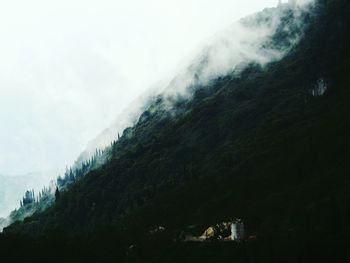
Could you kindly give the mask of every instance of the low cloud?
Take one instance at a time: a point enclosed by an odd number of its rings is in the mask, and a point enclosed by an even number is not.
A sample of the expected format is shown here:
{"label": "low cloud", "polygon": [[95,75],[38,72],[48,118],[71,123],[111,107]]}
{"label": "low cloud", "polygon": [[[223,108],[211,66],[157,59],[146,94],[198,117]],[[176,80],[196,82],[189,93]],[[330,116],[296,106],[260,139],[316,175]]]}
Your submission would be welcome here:
{"label": "low cloud", "polygon": [[[80,161],[94,153],[96,148],[103,148],[118,137],[126,127],[134,125],[140,115],[145,109],[155,95],[159,94],[166,99],[167,106],[170,110],[175,97],[190,98],[193,94],[193,86],[203,86],[208,85],[210,81],[222,76],[229,74],[237,74],[249,64],[254,63],[264,66],[269,63],[280,59],[288,53],[298,42],[302,36],[303,29],[302,16],[311,6],[313,0],[300,0],[295,2],[291,1],[284,3],[277,8],[268,8],[258,14],[251,15],[236,22],[226,29],[214,35],[205,42],[207,43],[199,48],[200,52],[192,54],[188,60],[184,62],[175,75],[168,83],[162,82],[157,85],[131,104],[130,107],[117,118],[114,124],[107,129],[95,139],[90,142],[87,148],[80,156]],[[283,44],[274,43],[272,38],[277,32],[278,29],[285,35]],[[291,14],[293,19],[288,23],[282,25],[282,19]]]}

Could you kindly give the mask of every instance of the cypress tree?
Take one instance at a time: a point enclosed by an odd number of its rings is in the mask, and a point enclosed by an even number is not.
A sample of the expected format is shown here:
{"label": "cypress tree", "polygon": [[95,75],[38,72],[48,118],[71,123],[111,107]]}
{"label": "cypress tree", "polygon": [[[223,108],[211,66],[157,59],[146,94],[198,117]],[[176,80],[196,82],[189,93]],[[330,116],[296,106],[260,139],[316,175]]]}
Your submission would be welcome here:
{"label": "cypress tree", "polygon": [[56,203],[60,198],[60,192],[58,188],[59,187],[56,187],[55,196]]}

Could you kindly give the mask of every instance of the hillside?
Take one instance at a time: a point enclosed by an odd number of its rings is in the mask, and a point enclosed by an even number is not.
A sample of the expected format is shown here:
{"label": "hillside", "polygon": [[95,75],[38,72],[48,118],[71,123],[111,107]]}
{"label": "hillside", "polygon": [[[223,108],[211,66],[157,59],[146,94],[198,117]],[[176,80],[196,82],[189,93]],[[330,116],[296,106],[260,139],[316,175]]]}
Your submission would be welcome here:
{"label": "hillside", "polygon": [[[29,234],[40,239],[46,236],[65,238],[96,235],[91,244],[100,238],[108,244],[101,251],[112,249],[111,242],[121,242],[115,254],[126,255],[123,249],[135,243],[141,248],[128,258],[136,261],[146,257],[151,262],[178,262],[184,259],[185,253],[193,261],[206,259],[210,262],[223,260],[229,256],[237,257],[237,262],[256,262],[253,257],[259,257],[262,262],[280,261],[291,262],[313,262],[318,257],[327,261],[315,252],[321,248],[326,255],[335,260],[333,249],[341,250],[350,228],[350,169],[347,163],[349,155],[350,135],[348,72],[350,68],[349,16],[350,4],[347,0],[319,0],[311,12],[302,16],[306,31],[299,43],[282,59],[264,66],[252,63],[246,66],[240,74],[231,73],[205,85],[194,86],[192,99],[179,97],[174,102],[174,107],[169,110],[164,97],[156,97],[134,127],[128,128],[112,149],[112,155],[102,167],[90,172],[60,197],[52,207],[5,229],[4,242],[17,234]],[[263,240],[255,246],[229,248],[225,245],[208,245],[209,250],[170,243],[192,224],[199,232],[211,225],[234,217],[244,218],[248,234],[256,234]],[[166,226],[167,232],[159,239],[148,241],[146,233],[158,226]],[[270,44],[284,45],[288,38],[278,29]],[[220,251],[220,257],[212,255],[209,251]],[[285,22],[290,21],[290,16],[286,15]]]}

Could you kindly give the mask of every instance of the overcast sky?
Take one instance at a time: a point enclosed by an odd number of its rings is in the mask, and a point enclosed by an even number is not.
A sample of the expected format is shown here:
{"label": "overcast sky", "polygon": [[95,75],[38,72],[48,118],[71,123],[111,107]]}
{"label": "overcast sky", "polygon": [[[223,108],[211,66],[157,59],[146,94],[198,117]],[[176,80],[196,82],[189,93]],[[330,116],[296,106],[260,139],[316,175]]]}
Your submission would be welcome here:
{"label": "overcast sky", "polygon": [[171,76],[179,66],[207,39],[215,33],[228,27],[232,22],[246,15],[277,4],[277,0],[90,0],[41,0],[22,1],[13,0],[0,2],[0,174],[18,174],[62,168],[72,163],[88,142],[114,121],[117,115],[137,97],[154,84]]}

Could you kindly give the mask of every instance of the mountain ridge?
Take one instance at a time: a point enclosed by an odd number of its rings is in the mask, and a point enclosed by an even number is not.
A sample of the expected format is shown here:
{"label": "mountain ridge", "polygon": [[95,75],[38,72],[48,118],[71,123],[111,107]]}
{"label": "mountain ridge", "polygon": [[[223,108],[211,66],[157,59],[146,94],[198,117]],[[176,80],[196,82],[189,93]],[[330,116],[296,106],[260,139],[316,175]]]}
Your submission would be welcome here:
{"label": "mountain ridge", "polygon": [[[304,20],[307,15],[305,6],[298,7],[285,4],[277,8],[268,8],[259,13],[247,17],[234,24],[213,42],[209,44],[193,61],[186,69],[171,80],[167,87],[157,95],[151,95],[145,96],[137,109],[129,110],[127,114],[129,117],[121,116],[116,124],[106,130],[89,144],[88,148],[80,155],[72,167],[67,170],[63,177],[57,178],[57,186],[62,190],[69,188],[75,181],[80,180],[81,176],[94,169],[98,169],[109,157],[113,144],[118,144],[120,128],[131,122],[135,125],[125,129],[124,138],[122,133],[121,152],[125,151],[125,142],[142,141],[149,135],[149,131],[153,132],[151,127],[142,128],[150,123],[161,126],[165,123],[186,114],[206,97],[215,92],[216,88],[211,86],[221,87],[219,83],[239,75],[241,71],[251,63],[255,63],[263,65],[270,61],[274,61],[287,52],[302,35],[303,27],[299,20]],[[50,205],[52,197],[29,209],[21,209],[12,213],[9,217],[14,221],[21,219],[35,212],[35,210],[41,211]],[[102,156],[95,156],[100,146],[106,144],[106,136],[112,136],[113,142],[105,147]],[[218,50],[227,54],[228,58],[218,60]],[[250,32],[247,37],[237,36],[242,30]],[[221,61],[226,65],[219,70],[214,67]],[[90,156],[99,162],[92,161],[94,165],[87,164]],[[218,74],[228,75],[224,77],[214,77]],[[227,47],[227,42],[235,48]],[[230,68],[226,68],[229,61]],[[232,58],[238,61],[233,62]]]}

